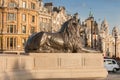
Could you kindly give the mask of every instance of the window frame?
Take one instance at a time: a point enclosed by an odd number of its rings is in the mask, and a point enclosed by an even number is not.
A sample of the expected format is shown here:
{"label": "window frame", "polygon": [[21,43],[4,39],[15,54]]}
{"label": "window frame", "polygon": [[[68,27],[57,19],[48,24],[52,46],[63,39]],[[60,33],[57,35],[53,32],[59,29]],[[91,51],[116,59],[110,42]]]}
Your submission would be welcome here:
{"label": "window frame", "polygon": [[7,33],[13,34],[16,33],[17,30],[16,25],[8,25],[7,28]]}
{"label": "window frame", "polygon": [[13,37],[10,37],[9,42],[10,40],[10,48],[14,48],[13,47],[14,40]]}
{"label": "window frame", "polygon": [[8,19],[8,21],[16,21],[16,13],[8,13],[7,17]]}
{"label": "window frame", "polygon": [[26,1],[22,1],[22,8],[27,8],[27,4]]}
{"label": "window frame", "polygon": [[22,21],[25,22],[26,22],[26,14],[22,14]]}
{"label": "window frame", "polygon": [[7,41],[6,44],[7,42],[6,47],[9,49],[16,49],[17,45],[17,37],[7,37],[6,40]]}
{"label": "window frame", "polygon": [[35,7],[35,3],[31,2],[31,9],[35,9],[36,5]]}
{"label": "window frame", "polygon": [[31,18],[33,24],[35,21],[35,16],[32,16],[32,20]]}
{"label": "window frame", "polygon": [[35,33],[35,27],[33,26],[31,26],[30,34],[31,32],[31,34]]}
{"label": "window frame", "polygon": [[10,2],[8,5],[8,7],[12,8],[17,7],[17,4],[14,2]]}
{"label": "window frame", "polygon": [[26,45],[27,39],[26,38],[22,38],[22,45],[24,49],[25,43]]}
{"label": "window frame", "polygon": [[22,33],[24,33],[25,35],[26,31],[26,25],[22,25]]}

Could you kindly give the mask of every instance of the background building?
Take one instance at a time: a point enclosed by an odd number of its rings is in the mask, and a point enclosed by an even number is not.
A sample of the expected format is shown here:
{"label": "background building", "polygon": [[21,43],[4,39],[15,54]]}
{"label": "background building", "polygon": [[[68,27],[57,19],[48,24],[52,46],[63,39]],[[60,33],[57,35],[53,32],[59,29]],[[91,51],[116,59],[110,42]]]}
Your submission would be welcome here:
{"label": "background building", "polygon": [[[52,3],[47,3],[43,4],[42,0],[0,0],[0,52],[3,53],[24,53],[24,47],[27,40],[29,36],[37,32],[43,31],[48,32],[58,32],[64,22],[71,18],[71,15],[68,15],[68,13],[66,13],[65,7],[62,6],[58,7],[54,7]],[[105,18],[99,27],[98,23],[94,20],[93,14],[90,12],[89,16],[82,24],[82,28],[84,29],[84,33],[82,33],[82,36],[84,40],[85,46],[85,47],[94,49],[98,50],[102,50],[100,51],[103,52],[104,56],[113,57],[120,57],[120,36],[119,29],[116,27],[113,28],[112,33],[111,35],[109,32],[109,25]]]}
{"label": "background building", "polygon": [[27,40],[29,36],[37,32],[43,31],[48,32],[54,32],[60,29],[61,25],[67,20],[66,16],[65,9],[66,8],[62,7],[57,8],[57,12],[54,8],[53,10],[53,4],[51,3],[47,3],[43,4],[42,0],[0,0],[0,52],[3,53],[24,53],[24,47]]}
{"label": "background building", "polygon": [[68,20],[67,17],[66,10],[65,12],[65,7],[61,6],[62,7],[55,7],[53,8],[52,17],[52,31],[55,32],[59,31],[63,23]]}
{"label": "background building", "polygon": [[0,0],[0,51],[5,53],[7,52],[11,53],[9,52],[15,53],[24,52],[24,46],[29,36],[36,32],[42,31],[41,26],[45,26],[41,24],[41,22],[45,23],[43,24],[48,23],[46,24],[47,28],[49,24],[49,27],[51,22],[51,18],[50,14],[47,13],[46,9],[43,8],[42,4],[42,0]]}
{"label": "background building", "polygon": [[104,19],[101,24],[100,28],[100,32],[101,46],[101,50],[104,54],[105,56],[106,54],[105,53],[108,51],[109,43],[110,39],[109,38],[109,25],[107,21],[105,20],[107,19]]}
{"label": "background building", "polygon": [[107,57],[119,57],[120,59],[120,49],[119,51],[120,45],[120,36],[118,27],[114,27],[111,34],[109,32],[109,25],[107,21],[105,20],[107,19],[104,19],[101,24],[100,31],[101,46],[102,49],[101,49],[103,53],[104,56]]}
{"label": "background building", "polygon": [[[45,4],[44,6],[42,2],[40,9],[39,10],[39,31],[52,32],[52,18],[51,14],[52,14],[51,10],[53,5],[52,3],[45,3]],[[50,5],[50,9],[49,7]]]}
{"label": "background building", "polygon": [[101,23],[101,25],[98,25],[98,24],[94,19],[93,15],[92,15],[90,11],[89,17],[82,23],[82,27],[84,30],[83,38],[84,38],[85,47],[87,48],[96,49],[94,50],[99,50],[103,53],[104,57],[119,57],[120,59],[120,48],[119,50],[120,46],[120,33],[118,27],[114,27],[112,31],[112,34],[109,33],[109,25],[106,19],[104,19]]}
{"label": "background building", "polygon": [[90,11],[89,17],[83,22],[82,26],[84,27],[85,31],[85,36],[84,34],[85,38],[84,37],[85,41],[85,47],[95,49],[97,49],[95,50],[99,49],[99,44],[98,46],[99,42],[99,30],[97,22],[95,21],[93,16]]}

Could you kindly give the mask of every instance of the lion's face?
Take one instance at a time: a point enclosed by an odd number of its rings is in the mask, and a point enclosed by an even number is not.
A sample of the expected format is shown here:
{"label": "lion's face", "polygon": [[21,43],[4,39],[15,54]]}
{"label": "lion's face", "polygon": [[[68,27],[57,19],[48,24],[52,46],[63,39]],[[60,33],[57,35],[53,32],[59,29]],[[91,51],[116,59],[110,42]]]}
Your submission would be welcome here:
{"label": "lion's face", "polygon": [[80,25],[78,20],[73,18],[74,19],[72,19],[68,22],[68,26],[67,29],[68,35],[72,36],[76,37],[74,36],[78,37],[79,36],[80,38],[80,32],[81,34],[80,29]]}

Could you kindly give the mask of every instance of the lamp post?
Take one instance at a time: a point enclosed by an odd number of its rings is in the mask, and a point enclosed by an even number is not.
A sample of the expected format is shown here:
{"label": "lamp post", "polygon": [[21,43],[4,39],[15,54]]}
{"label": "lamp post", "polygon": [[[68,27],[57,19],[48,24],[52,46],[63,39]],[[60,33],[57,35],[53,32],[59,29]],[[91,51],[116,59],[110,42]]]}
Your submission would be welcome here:
{"label": "lamp post", "polygon": [[116,51],[117,47],[117,34],[116,32],[114,36],[115,40],[115,56],[116,58],[116,53],[117,49]]}
{"label": "lamp post", "polygon": [[117,57],[117,44],[118,32],[118,28],[116,27],[114,27],[112,32],[114,39],[115,37],[115,43],[114,41],[115,45],[114,48],[115,46],[115,52],[114,56]]}
{"label": "lamp post", "polygon": [[91,21],[91,48],[93,48],[93,21]]}

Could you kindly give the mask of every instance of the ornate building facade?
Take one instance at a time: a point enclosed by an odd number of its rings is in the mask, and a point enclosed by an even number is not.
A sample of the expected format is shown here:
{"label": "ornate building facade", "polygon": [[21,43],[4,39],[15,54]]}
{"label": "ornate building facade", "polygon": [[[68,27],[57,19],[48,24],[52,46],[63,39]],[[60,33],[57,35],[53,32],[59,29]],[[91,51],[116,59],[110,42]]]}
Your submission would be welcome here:
{"label": "ornate building facade", "polygon": [[104,57],[119,57],[120,59],[120,49],[119,51],[120,45],[120,36],[118,27],[114,27],[112,31],[112,34],[109,33],[109,25],[107,21],[105,20],[107,19],[104,19],[101,24],[100,29],[100,34],[99,32],[101,41],[101,48],[103,49],[101,49],[103,53]]}
{"label": "ornate building facade", "polygon": [[43,7],[43,3],[41,3],[41,6],[39,12],[39,31],[52,32],[52,18],[51,14],[52,14],[51,10],[53,5],[52,6],[52,2],[50,5],[50,9],[47,4],[47,2]]}
{"label": "ornate building facade", "polygon": [[62,7],[55,7],[53,8],[52,17],[52,31],[54,32],[58,32],[56,31],[60,30],[61,27],[64,22],[68,20],[66,12],[65,7],[61,6]]}
{"label": "ornate building facade", "polygon": [[100,32],[101,46],[101,50],[104,54],[105,55],[106,55],[105,52],[108,51],[109,43],[109,26],[107,21],[105,20],[107,19],[104,19],[101,24],[100,28]]}
{"label": "ornate building facade", "polygon": [[42,31],[41,26],[43,26],[43,24],[41,24],[41,22],[50,26],[51,21],[51,17],[50,15],[52,14],[46,13],[48,12],[43,10],[45,10],[42,5],[42,0],[0,0],[0,51],[5,53],[7,52],[11,53],[10,52],[14,53],[12,52],[18,53],[16,52],[20,53],[18,52],[24,52],[24,46],[27,40],[30,35],[36,32]]}
{"label": "ornate building facade", "polygon": [[114,47],[113,56],[118,57],[120,58],[120,48],[119,50],[120,46],[120,35],[119,28],[115,26],[112,31],[112,37],[114,38],[113,41],[114,41],[113,44]]}
{"label": "ornate building facade", "polygon": [[[66,13],[65,7],[53,7],[53,4],[51,3],[45,3],[45,6],[42,1],[43,0],[0,0],[0,52],[3,53],[23,53],[25,44],[29,36],[33,34],[34,33],[41,31],[53,32],[57,32],[61,27],[64,22],[68,20],[68,19],[72,17]],[[92,48],[97,50],[101,50],[104,54],[104,56],[108,56],[111,57],[115,56],[116,57],[120,57],[120,35],[119,31],[117,27],[114,27],[112,31],[112,34],[109,34],[109,26],[107,21],[105,20],[107,19],[103,20],[103,21],[99,27],[98,24],[94,19],[93,15],[90,13],[89,17],[86,19],[82,25],[82,28],[84,28],[85,32],[83,35],[85,46],[85,47],[90,48]]]}
{"label": "ornate building facade", "polygon": [[83,36],[85,36],[84,41],[85,39],[85,47],[90,48],[92,48],[98,50],[99,48],[99,31],[97,22],[95,21],[93,15],[90,14],[88,18],[86,19],[82,25],[84,27],[85,31],[85,35]]}
{"label": "ornate building facade", "polygon": [[83,39],[84,38],[85,47],[97,50],[99,50],[103,53],[104,57],[119,57],[120,59],[120,48],[119,50],[120,46],[120,33],[118,27],[114,27],[112,31],[112,34],[109,33],[109,25],[106,19],[105,19],[102,21],[100,27],[99,25],[94,19],[93,15],[90,14],[88,18],[82,23],[82,29],[83,27],[85,31],[84,35]]}
{"label": "ornate building facade", "polygon": [[120,59],[120,48],[119,50],[120,46],[120,37],[119,28],[115,26],[112,30],[112,33],[109,38],[110,39],[109,44],[110,44],[108,48],[108,52],[106,52],[106,56],[113,57],[119,57]]}

